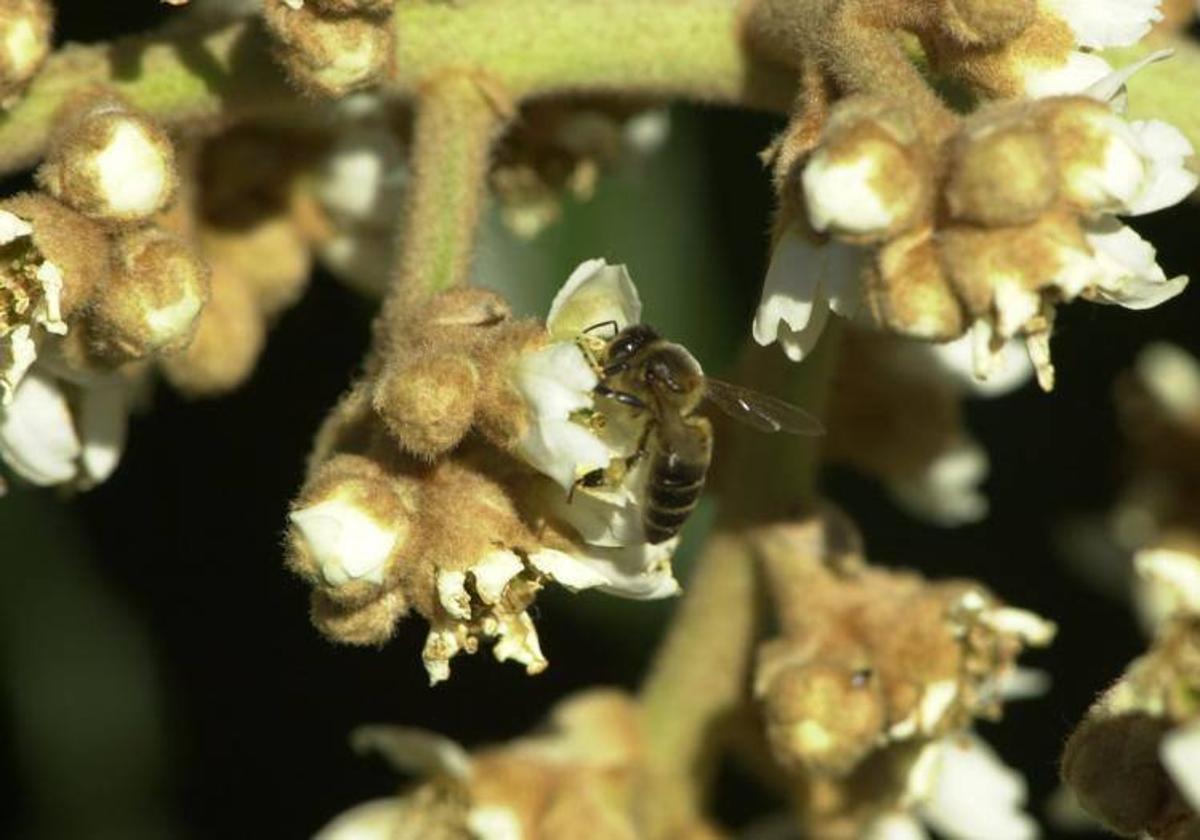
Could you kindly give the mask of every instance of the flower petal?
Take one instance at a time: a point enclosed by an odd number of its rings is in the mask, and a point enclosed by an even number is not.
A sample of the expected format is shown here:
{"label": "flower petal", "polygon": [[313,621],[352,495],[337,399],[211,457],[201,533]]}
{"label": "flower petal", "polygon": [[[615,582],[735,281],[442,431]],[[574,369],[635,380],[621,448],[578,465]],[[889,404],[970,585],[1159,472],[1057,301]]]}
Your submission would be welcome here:
{"label": "flower petal", "polygon": [[1161,0],[1042,0],[1042,4],[1065,21],[1072,31],[1078,44],[1083,47],[1096,49],[1131,45],[1140,40],[1162,16],[1159,7]]}
{"label": "flower petal", "polygon": [[919,806],[920,814],[934,829],[952,840],[1030,840],[1038,835],[1037,824],[1022,810],[1026,800],[1026,786],[1022,777],[1015,771],[1003,764],[995,753],[984,741],[970,734],[946,737],[928,748],[937,750],[936,776],[928,797]]}
{"label": "flower petal", "polygon": [[1160,760],[1174,783],[1193,810],[1200,812],[1200,722],[1195,722],[1188,725],[1176,728],[1164,736],[1160,748]]}
{"label": "flower petal", "polygon": [[1131,122],[1131,128],[1145,156],[1148,170],[1137,195],[1127,202],[1123,213],[1138,215],[1154,212],[1179,203],[1196,190],[1200,176],[1186,168],[1184,161],[1194,153],[1191,144],[1179,129],[1165,122],[1157,120]]}
{"label": "flower petal", "polygon": [[354,728],[350,736],[351,747],[358,753],[378,753],[396,770],[420,777],[443,775],[458,779],[468,779],[472,771],[471,758],[465,749],[452,739],[424,729],[391,725],[365,725]]}
{"label": "flower petal", "polygon": [[1137,310],[1152,308],[1180,294],[1187,285],[1188,278],[1184,276],[1168,279],[1156,262],[1156,249],[1130,228],[1110,218],[1088,225],[1086,237],[1095,254],[1095,263],[1098,275],[1095,281],[1095,291],[1102,301]]}
{"label": "flower petal", "polygon": [[312,840],[394,840],[403,824],[405,813],[402,801],[396,797],[387,797],[363,802],[341,813],[317,832]]}
{"label": "flower petal", "polygon": [[981,491],[981,486],[988,473],[988,457],[982,447],[970,440],[959,440],[952,444],[925,467],[918,475],[902,477],[889,483],[889,488],[896,500],[913,513],[945,527],[951,527],[981,520],[988,514],[988,499]]}
{"label": "flower petal", "polygon": [[1093,90],[1106,91],[1105,80],[1113,75],[1112,67],[1103,59],[1095,55],[1074,50],[1062,64],[1049,66],[1030,65],[1023,68],[1023,85],[1025,96],[1032,98],[1041,98],[1089,93]]}
{"label": "flower petal", "polygon": [[106,480],[116,468],[124,451],[127,433],[129,406],[129,384],[119,380],[112,383],[81,388],[77,423],[82,445],[82,452],[80,457],[81,479],[88,487]]}
{"label": "flower petal", "polygon": [[597,325],[612,321],[618,330],[641,321],[641,304],[637,291],[624,265],[609,265],[604,259],[591,259],[576,268],[554,298],[546,320],[547,328],[553,338],[559,341],[570,341]]}
{"label": "flower petal", "polygon": [[588,547],[584,550],[573,554],[551,549],[543,549],[529,556],[530,562],[541,572],[567,588],[575,590],[595,588],[608,593],[637,600],[653,600],[674,596],[681,591],[671,569],[670,560],[679,539],[675,538],[659,544],[642,544],[619,548]]}
{"label": "flower petal", "polygon": [[1123,113],[1125,109],[1125,85],[1132,76],[1150,64],[1167,59],[1174,53],[1169,50],[1159,50],[1137,61],[1116,70],[1109,68],[1108,72],[1098,77],[1084,88],[1069,92],[1078,92],[1095,99],[1112,104],[1117,113]]}
{"label": "flower petal", "polygon": [[82,446],[76,432],[70,407],[64,395],[54,380],[35,369],[25,377],[17,388],[10,404],[0,409],[0,456],[19,475],[32,483],[45,486],[66,483],[76,478]]}

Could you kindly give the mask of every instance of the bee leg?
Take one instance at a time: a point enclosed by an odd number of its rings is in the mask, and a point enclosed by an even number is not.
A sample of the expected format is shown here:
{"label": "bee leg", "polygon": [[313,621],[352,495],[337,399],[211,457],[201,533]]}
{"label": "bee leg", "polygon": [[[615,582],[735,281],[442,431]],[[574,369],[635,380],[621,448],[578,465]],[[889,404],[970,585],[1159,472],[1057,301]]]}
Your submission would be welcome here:
{"label": "bee leg", "polygon": [[648,452],[648,444],[650,436],[657,422],[653,418],[648,420],[641,434],[637,448],[634,453],[626,458],[626,470],[630,469]]}
{"label": "bee leg", "polygon": [[599,396],[611,399],[621,404],[636,410],[645,410],[649,407],[642,399],[631,393],[615,390],[603,384],[599,384],[594,388],[593,393]]}

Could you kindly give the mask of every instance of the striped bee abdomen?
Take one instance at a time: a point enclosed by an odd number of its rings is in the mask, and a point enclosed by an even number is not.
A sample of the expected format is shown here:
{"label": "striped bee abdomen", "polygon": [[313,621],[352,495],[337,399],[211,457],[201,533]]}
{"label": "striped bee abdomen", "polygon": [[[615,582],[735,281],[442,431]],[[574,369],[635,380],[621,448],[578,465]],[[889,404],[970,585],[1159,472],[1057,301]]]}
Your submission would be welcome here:
{"label": "striped bee abdomen", "polygon": [[675,536],[697,505],[704,487],[708,466],[708,458],[690,459],[681,456],[679,452],[658,450],[654,454],[647,477],[647,505],[642,518],[647,541],[651,543],[661,543]]}

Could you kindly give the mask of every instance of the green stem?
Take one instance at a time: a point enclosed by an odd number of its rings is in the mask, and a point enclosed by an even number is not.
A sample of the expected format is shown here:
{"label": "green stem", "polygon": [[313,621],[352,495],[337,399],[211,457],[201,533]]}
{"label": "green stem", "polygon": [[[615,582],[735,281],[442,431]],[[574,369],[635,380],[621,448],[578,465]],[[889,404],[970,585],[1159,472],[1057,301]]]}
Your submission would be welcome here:
{"label": "green stem", "polygon": [[[641,692],[651,783],[643,816],[645,837],[666,837],[681,831],[702,813],[705,796],[715,770],[724,729],[744,710],[764,610],[752,533],[758,526],[803,515],[816,503],[819,437],[768,437],[739,425],[718,439],[718,456],[726,460],[717,482],[722,504],[717,528],[701,555],[686,594]],[[836,353],[839,326],[833,318],[815,353],[800,366],[787,361],[776,347],[749,346],[743,358],[741,382],[792,401],[820,416]]]}
{"label": "green stem", "polygon": [[[468,3],[405,2],[398,4],[394,20],[397,48],[387,92],[402,98],[419,98],[428,84],[457,73],[485,77],[515,99],[574,93],[615,93],[623,96],[677,98],[785,111],[795,88],[790,73],[753,58],[743,47],[735,4],[718,0],[570,0],[474,0]],[[287,87],[270,57],[270,40],[256,23],[242,21],[206,34],[136,36],[97,46],[68,45],[53,55],[17,106],[0,118],[0,175],[34,165],[46,146],[57,110],[67,96],[92,87],[113,87],[150,115],[173,127],[217,126],[252,115],[299,111],[312,104]]]}
{"label": "green stem", "polygon": [[409,296],[433,293],[467,281],[474,254],[474,245],[484,203],[491,146],[511,112],[504,104],[488,96],[473,77],[455,74],[431,83],[421,94],[417,102],[412,151],[408,162],[412,175],[403,221],[398,263],[392,280],[389,301],[406,301]]}

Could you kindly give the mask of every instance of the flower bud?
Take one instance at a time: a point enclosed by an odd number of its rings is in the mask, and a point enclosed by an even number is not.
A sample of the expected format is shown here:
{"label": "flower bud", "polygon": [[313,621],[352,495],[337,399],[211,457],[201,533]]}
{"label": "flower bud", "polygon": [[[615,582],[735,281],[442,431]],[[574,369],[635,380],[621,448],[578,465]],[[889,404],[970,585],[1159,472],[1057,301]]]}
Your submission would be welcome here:
{"label": "flower bud", "polygon": [[15,103],[25,85],[39,69],[51,50],[51,39],[53,23],[53,12],[50,3],[45,0],[9,0],[0,6],[0,105],[8,107]]}
{"label": "flower bud", "polygon": [[293,9],[307,4],[325,15],[352,15],[357,14],[382,16],[390,13],[394,7],[396,0],[292,0]]}
{"label": "flower bud", "polygon": [[107,222],[126,223],[144,220],[163,209],[171,200],[177,185],[174,149],[167,135],[146,117],[133,111],[118,100],[101,98],[75,109],[68,108],[46,159],[36,174],[37,181],[48,193],[90,217]]}
{"label": "flower bud", "polygon": [[1053,153],[1044,137],[1035,127],[984,125],[973,131],[964,132],[954,150],[945,196],[949,210],[955,217],[978,224],[996,226],[1027,223],[1036,219],[1056,198],[1058,179]]}
{"label": "flower bud", "polygon": [[801,181],[810,222],[815,230],[850,237],[887,238],[911,226],[927,206],[929,194],[927,170],[916,157],[912,147],[902,141],[886,120],[871,115],[835,122],[803,170]]}
{"label": "flower bud", "polygon": [[1115,212],[1129,204],[1139,193],[1147,174],[1136,138],[1127,124],[1105,104],[1086,98],[1073,98],[1047,103],[1046,127],[1057,156],[1062,182],[1061,189],[1067,200],[1081,209],[1090,213]]}
{"label": "flower bud", "polygon": [[341,603],[360,602],[375,596],[388,578],[396,574],[398,560],[410,542],[416,495],[414,487],[390,476],[375,463],[361,456],[339,455],[319,467],[291,508],[288,538],[290,567]]}
{"label": "flower bud", "polygon": [[209,300],[200,314],[193,339],[185,349],[161,360],[162,369],[167,379],[178,389],[191,396],[209,396],[224,393],[241,385],[251,374],[265,342],[265,323],[251,292],[241,277],[218,264],[212,267],[210,282],[211,290]]}
{"label": "flower bud", "polygon": [[287,216],[279,215],[237,228],[205,227],[200,232],[201,251],[210,264],[221,263],[242,277],[263,314],[268,317],[278,314],[296,302],[307,287],[311,272],[312,255],[299,229]]}
{"label": "flower bud", "polygon": [[386,369],[375,388],[373,400],[375,409],[403,448],[420,457],[431,459],[455,446],[471,427],[480,377],[476,364],[467,357],[445,355],[416,360],[404,365],[395,365]]}
{"label": "flower bud", "polygon": [[154,353],[174,353],[186,346],[191,339],[199,316],[208,296],[208,271],[195,252],[181,240],[157,228],[149,227],[120,237],[115,244],[113,255],[114,274],[88,315],[93,350],[101,357],[117,363],[146,357]]}
{"label": "flower bud", "polygon": [[323,635],[337,642],[355,645],[379,645],[389,640],[394,632],[397,621],[407,613],[409,607],[399,589],[385,591],[377,598],[364,604],[346,604],[334,599],[326,591],[314,590],[311,600],[311,619],[314,625]]}
{"label": "flower bud", "polygon": [[307,5],[294,10],[278,3],[268,3],[264,8],[265,21],[277,39],[276,56],[293,82],[303,90],[327,97],[339,97],[373,84],[380,80],[386,71],[391,58],[391,32],[387,22],[378,23],[361,16],[325,17]]}
{"label": "flower bud", "polygon": [[922,230],[892,240],[879,250],[873,270],[868,272],[865,295],[868,310],[876,322],[901,335],[930,340],[949,340],[961,335],[965,327],[961,306],[944,276],[930,230]]}

